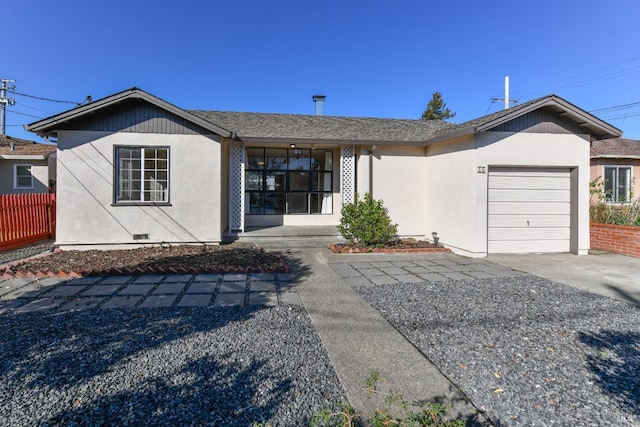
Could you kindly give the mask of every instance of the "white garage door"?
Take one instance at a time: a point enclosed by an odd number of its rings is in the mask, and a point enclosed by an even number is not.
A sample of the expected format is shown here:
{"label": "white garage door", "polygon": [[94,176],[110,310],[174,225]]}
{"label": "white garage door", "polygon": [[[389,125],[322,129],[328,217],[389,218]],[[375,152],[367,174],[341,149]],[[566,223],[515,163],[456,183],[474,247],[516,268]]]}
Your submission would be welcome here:
{"label": "white garage door", "polygon": [[570,219],[571,207],[570,170],[566,168],[559,169],[539,168],[490,168],[488,187],[488,253],[497,253],[570,252]]}

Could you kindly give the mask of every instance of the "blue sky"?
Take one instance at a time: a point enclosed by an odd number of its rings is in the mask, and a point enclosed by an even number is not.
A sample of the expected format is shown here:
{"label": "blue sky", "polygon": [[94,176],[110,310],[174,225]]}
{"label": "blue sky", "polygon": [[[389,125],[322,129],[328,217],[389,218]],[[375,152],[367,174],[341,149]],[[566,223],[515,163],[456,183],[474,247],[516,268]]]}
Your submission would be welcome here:
{"label": "blue sky", "polygon": [[632,0],[597,1],[593,0],[481,1],[350,1],[236,0],[232,1],[116,0],[10,0],[3,8],[4,24],[0,77],[15,79],[15,105],[7,108],[7,134],[40,141],[38,137],[22,130],[22,125],[67,110],[74,105],[39,100],[32,97],[82,102],[89,93],[94,100],[136,86],[182,108],[218,110],[313,114],[312,94],[326,94],[325,115],[407,118],[419,118],[434,91],[440,91],[448,106],[458,114],[452,121],[460,123],[503,108],[491,98],[504,96],[504,76],[510,75],[511,97],[522,102],[554,92],[587,111],[632,104],[628,107],[594,112],[625,132],[623,136],[640,139],[640,2]]}

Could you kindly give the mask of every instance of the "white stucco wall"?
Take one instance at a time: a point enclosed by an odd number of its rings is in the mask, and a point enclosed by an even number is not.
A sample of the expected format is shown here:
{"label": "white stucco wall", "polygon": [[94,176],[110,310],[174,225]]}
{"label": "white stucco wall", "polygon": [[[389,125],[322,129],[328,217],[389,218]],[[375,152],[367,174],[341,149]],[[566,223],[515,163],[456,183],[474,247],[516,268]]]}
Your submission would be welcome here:
{"label": "white stucco wall", "polygon": [[[429,207],[429,201],[426,197],[425,190],[425,182],[427,177],[425,151],[425,147],[403,147],[378,145],[372,154],[372,160],[370,164],[369,152],[370,146],[360,146],[357,168],[357,192],[362,196],[371,190],[375,199],[382,199],[392,220],[398,224],[398,235],[403,236],[408,236],[424,238],[425,232],[425,213]],[[370,175],[372,166],[372,188],[370,188]]]}
{"label": "white stucco wall", "polygon": [[[221,148],[220,143],[204,136],[196,135],[173,135],[68,131],[60,131],[58,137],[57,174],[57,245],[92,245],[158,243],[163,242],[178,243],[197,242],[216,243],[221,240]],[[114,196],[114,145],[149,146],[168,146],[170,150],[169,206],[113,206]],[[133,241],[132,235],[149,233],[150,240]]]}
{"label": "white stucco wall", "polygon": [[[586,254],[589,248],[589,218],[588,214],[589,192],[589,142],[574,134],[556,134],[485,132],[477,135],[432,145],[427,148],[427,193],[426,228],[431,231],[437,231],[442,242],[458,252],[470,256],[479,257],[487,255],[487,218],[488,174],[490,166],[575,167],[578,173],[577,188],[571,188],[577,194],[576,223],[578,228],[576,246],[578,254]],[[478,166],[484,166],[486,173],[478,173]]]}
{"label": "white stucco wall", "polygon": [[[575,252],[580,255],[587,254],[590,247],[589,230],[589,211],[590,147],[588,139],[574,134],[547,134],[525,133],[486,132],[476,136],[477,155],[476,160],[476,166],[491,166],[517,166],[568,167],[577,169],[577,185],[570,188],[576,199],[575,216],[571,222],[578,227],[577,234],[577,242],[571,242],[576,248]],[[486,190],[478,193],[483,197],[476,206],[484,208],[477,213],[477,217],[487,218],[487,183],[486,178],[483,184],[478,183],[478,187]],[[486,242],[487,227],[477,227],[476,241],[482,240]]]}
{"label": "white stucco wall", "polygon": [[436,144],[427,147],[426,170],[426,178],[425,182],[426,192],[425,227],[429,239],[432,232],[437,232],[439,238],[442,243],[455,249],[462,249],[469,250],[475,246],[475,228],[479,226],[475,213],[477,209],[476,183],[475,156],[472,137]]}

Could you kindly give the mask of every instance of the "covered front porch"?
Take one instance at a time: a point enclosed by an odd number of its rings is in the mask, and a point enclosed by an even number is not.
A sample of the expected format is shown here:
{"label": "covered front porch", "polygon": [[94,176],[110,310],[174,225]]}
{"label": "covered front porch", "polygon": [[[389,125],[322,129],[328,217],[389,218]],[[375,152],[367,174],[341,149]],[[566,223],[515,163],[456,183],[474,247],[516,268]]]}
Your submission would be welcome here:
{"label": "covered front porch", "polygon": [[235,242],[256,244],[267,249],[315,248],[327,247],[330,242],[343,242],[344,240],[338,231],[337,226],[329,225],[321,225],[291,226],[277,225],[279,226],[248,227],[242,232],[230,232],[227,230],[224,235],[225,242]]}

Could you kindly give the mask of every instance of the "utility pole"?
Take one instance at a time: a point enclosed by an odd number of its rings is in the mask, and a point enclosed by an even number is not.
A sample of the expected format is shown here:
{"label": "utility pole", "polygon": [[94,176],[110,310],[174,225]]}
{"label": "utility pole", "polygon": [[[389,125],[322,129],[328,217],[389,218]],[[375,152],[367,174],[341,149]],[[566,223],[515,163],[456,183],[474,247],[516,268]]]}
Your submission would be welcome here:
{"label": "utility pole", "polygon": [[6,79],[2,79],[0,82],[0,106],[1,110],[0,119],[0,125],[2,137],[6,135],[5,128],[6,109],[7,105],[15,105],[15,100],[12,98],[6,98],[6,91],[15,89],[15,85],[7,85],[10,83],[15,83],[15,80]]}
{"label": "utility pole", "polygon": [[504,98],[492,98],[493,101],[504,101],[504,109],[508,109],[509,108],[511,103],[516,103],[519,101],[517,100],[511,100],[509,94],[509,76],[505,76],[505,94]]}

